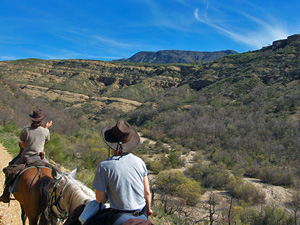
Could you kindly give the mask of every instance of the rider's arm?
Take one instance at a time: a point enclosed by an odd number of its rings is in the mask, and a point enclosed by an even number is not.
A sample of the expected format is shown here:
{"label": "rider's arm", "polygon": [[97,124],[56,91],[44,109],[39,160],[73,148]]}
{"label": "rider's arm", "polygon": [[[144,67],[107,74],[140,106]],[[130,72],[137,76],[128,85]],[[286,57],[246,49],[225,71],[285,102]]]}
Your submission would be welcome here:
{"label": "rider's arm", "polygon": [[108,199],[106,194],[105,193],[105,192],[100,191],[96,189],[96,199],[98,203],[105,203]]}
{"label": "rider's arm", "polygon": [[47,128],[48,129],[51,125],[52,127],[52,119],[51,121],[46,123],[45,128]]}
{"label": "rider's arm", "polygon": [[152,214],[153,213],[151,207],[151,194],[149,185],[148,176],[144,176],[143,182],[144,184],[144,197],[146,201],[146,209],[147,215],[149,218]]}
{"label": "rider's arm", "polygon": [[[46,123],[45,128],[47,128],[47,129],[52,126],[52,119],[51,121]],[[48,134],[45,141],[45,145],[50,139],[50,134]]]}

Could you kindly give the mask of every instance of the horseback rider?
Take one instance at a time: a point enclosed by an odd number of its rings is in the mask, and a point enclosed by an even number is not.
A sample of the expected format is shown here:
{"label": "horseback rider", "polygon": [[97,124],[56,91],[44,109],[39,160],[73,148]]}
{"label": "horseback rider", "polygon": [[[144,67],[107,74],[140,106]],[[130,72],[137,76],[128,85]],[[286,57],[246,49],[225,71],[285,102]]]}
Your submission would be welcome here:
{"label": "horseback rider", "polygon": [[127,121],[119,120],[116,124],[107,126],[102,129],[102,136],[109,148],[113,149],[113,156],[102,162],[98,165],[93,183],[93,188],[95,188],[97,202],[102,204],[109,200],[111,208],[108,211],[108,213],[99,213],[87,220],[83,225],[98,224],[112,224],[114,225],[121,224],[131,218],[146,220],[152,215],[151,202],[151,196],[148,178],[148,172],[145,164],[142,159],[134,155],[130,152],[137,148],[140,142],[139,136],[131,127]]}
{"label": "horseback rider", "polygon": [[[19,153],[8,165],[20,164],[24,164],[29,160],[38,160],[42,159],[45,163],[49,163],[44,156],[44,144],[50,140],[50,133],[48,128],[52,125],[52,121],[46,123],[45,127],[42,127],[41,124],[46,115],[44,115],[41,109],[36,109],[33,113],[29,115],[32,121],[31,126],[24,128],[20,136],[20,140],[19,145],[21,149]],[[9,203],[10,199],[10,194],[9,190],[10,182],[6,175],[6,179],[4,191],[1,197],[0,196],[0,201],[5,203]],[[3,169],[4,173],[7,169],[7,166]]]}

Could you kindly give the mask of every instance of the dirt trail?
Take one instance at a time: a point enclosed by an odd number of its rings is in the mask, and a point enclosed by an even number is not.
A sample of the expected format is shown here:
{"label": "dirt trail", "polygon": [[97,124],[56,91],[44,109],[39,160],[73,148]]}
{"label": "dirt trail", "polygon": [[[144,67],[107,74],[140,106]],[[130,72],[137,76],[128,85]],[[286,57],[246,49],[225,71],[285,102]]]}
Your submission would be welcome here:
{"label": "dirt trail", "polygon": [[[21,211],[19,203],[15,200],[11,200],[10,204],[0,202],[0,225],[18,225],[22,224],[21,219]],[[2,195],[3,186],[5,178],[4,174],[1,170],[8,165],[8,163],[12,158],[12,157],[3,146],[1,143],[0,146],[0,191]],[[28,225],[28,220],[27,223]]]}

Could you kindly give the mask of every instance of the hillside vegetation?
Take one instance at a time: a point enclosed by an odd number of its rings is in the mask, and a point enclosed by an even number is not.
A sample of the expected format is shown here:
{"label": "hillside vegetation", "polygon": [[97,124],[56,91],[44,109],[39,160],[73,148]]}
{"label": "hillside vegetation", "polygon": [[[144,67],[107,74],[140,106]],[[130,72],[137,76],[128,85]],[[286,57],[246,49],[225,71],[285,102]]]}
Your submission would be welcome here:
{"label": "hillside vegetation", "polygon": [[[108,155],[100,136],[100,129],[103,125],[121,118],[128,120],[143,135],[155,141],[154,146],[145,141],[136,153],[146,160],[148,168],[157,176],[153,181],[153,189],[162,207],[162,214],[157,213],[157,218],[165,218],[169,215],[177,215],[178,224],[192,224],[196,222],[217,221],[216,212],[203,219],[190,214],[187,207],[199,207],[199,196],[207,190],[226,190],[229,195],[226,208],[232,210],[230,215],[223,215],[222,223],[255,224],[276,224],[271,222],[265,223],[259,220],[273,218],[279,224],[295,224],[299,218],[278,207],[265,208],[263,215],[247,207],[265,203],[263,193],[241,180],[243,176],[259,178],[266,183],[297,189],[299,185],[300,131],[300,57],[300,35],[293,35],[287,39],[276,41],[272,45],[256,51],[226,56],[208,63],[190,64],[146,64],[81,60],[51,60],[29,59],[0,62],[0,114],[0,123],[7,130],[11,123],[23,127],[27,116],[36,106],[45,109],[48,118],[54,120],[52,141],[47,144],[47,149],[56,161],[72,166],[73,161],[80,165],[82,171],[91,171],[89,176],[84,177],[86,183],[90,184],[95,166]],[[212,195],[207,202],[213,206],[220,201]],[[193,155],[192,165],[186,168],[186,157]],[[168,198],[169,194],[178,197],[177,202]],[[291,201],[295,210],[300,204]],[[170,148],[165,147],[164,143],[168,144]],[[235,201],[229,201],[231,196]]]}

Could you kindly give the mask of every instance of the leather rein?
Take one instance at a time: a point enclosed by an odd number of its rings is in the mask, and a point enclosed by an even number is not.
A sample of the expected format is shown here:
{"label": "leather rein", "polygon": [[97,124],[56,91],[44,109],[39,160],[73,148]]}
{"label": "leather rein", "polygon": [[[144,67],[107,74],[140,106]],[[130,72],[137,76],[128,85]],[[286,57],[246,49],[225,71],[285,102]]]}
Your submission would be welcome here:
{"label": "leather rein", "polygon": [[[65,210],[64,211],[60,205],[60,201],[62,197],[62,193],[63,193],[65,187],[63,187],[61,191],[58,194],[58,189],[59,185],[62,180],[62,176],[55,184],[49,199],[47,207],[45,211],[45,214],[48,219],[51,217],[54,217],[59,219],[64,220],[69,216],[67,212]],[[53,211],[53,207],[57,207],[56,208],[59,213],[59,215],[58,215]]]}

